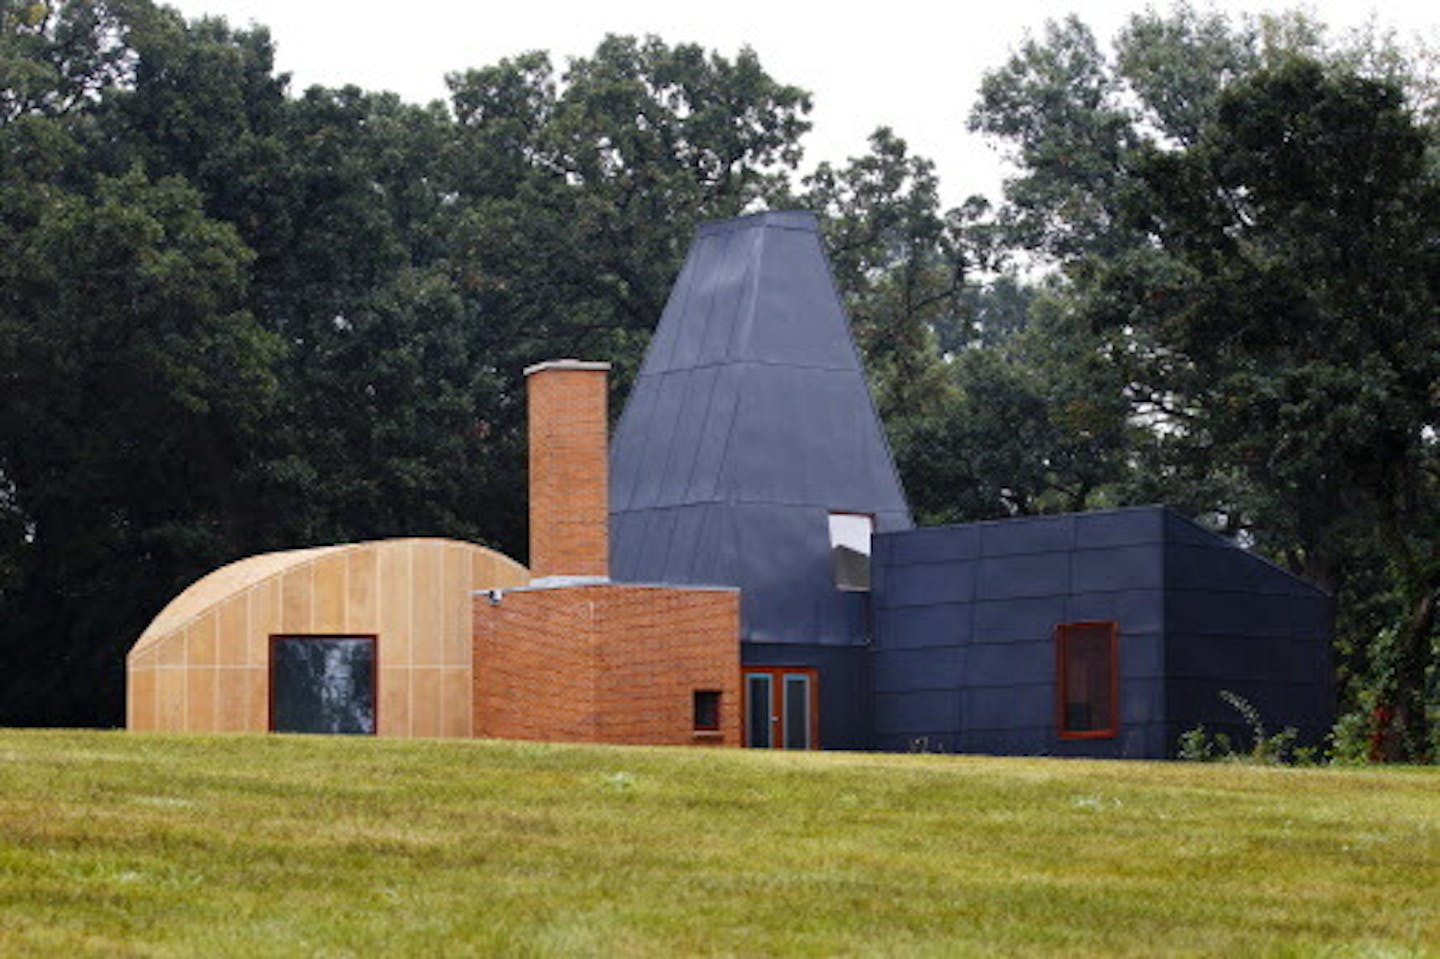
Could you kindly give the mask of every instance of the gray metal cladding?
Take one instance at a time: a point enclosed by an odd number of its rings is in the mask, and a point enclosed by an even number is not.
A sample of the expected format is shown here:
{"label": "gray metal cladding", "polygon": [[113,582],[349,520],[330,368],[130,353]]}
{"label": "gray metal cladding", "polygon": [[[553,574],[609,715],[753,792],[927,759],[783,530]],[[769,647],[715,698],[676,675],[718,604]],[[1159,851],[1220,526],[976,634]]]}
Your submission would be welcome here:
{"label": "gray metal cladding", "polygon": [[[1217,694],[1226,687],[1253,701],[1275,728],[1291,723],[1310,733],[1328,724],[1330,601],[1321,591],[1159,506],[1065,516],[1028,518],[904,532],[876,537],[873,599],[876,634],[871,654],[876,706],[876,747],[904,749],[918,741],[958,751],[1157,758],[1173,754],[1178,734],[1199,723],[1228,724],[1238,718]],[[1119,630],[1120,730],[1114,738],[1062,740],[1056,731],[1056,625],[1081,622],[1116,622]]]}
{"label": "gray metal cladding", "polygon": [[730,585],[742,588],[742,636],[747,642],[836,644],[863,643],[868,629],[860,600],[835,588],[827,519],[831,510],[874,514],[876,531],[909,530],[912,521],[822,248],[817,220],[809,213],[765,213],[701,226],[674,287],[610,446],[611,572],[619,580]]}
{"label": "gray metal cladding", "polygon": [[1318,745],[1333,723],[1332,604],[1329,595],[1258,556],[1244,552],[1171,513],[1166,515],[1166,552],[1167,686],[1172,736],[1200,724],[1247,744],[1251,734],[1243,718],[1220,694],[1227,691],[1246,699],[1272,733],[1288,725],[1297,728],[1302,743]]}

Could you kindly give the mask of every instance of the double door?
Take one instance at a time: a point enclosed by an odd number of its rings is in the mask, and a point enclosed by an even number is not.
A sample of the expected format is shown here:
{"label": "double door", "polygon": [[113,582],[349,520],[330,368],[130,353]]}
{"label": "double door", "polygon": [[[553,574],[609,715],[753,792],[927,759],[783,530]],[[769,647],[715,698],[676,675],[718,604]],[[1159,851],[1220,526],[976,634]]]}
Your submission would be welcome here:
{"label": "double door", "polygon": [[744,672],[745,714],[745,745],[754,748],[818,749],[818,696],[816,671],[812,668],[794,667],[745,667]]}

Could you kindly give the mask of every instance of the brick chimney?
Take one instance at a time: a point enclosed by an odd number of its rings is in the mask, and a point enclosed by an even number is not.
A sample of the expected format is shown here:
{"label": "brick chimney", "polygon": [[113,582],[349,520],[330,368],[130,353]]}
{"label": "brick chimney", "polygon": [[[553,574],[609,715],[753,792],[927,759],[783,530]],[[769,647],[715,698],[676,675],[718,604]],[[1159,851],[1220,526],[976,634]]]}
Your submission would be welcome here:
{"label": "brick chimney", "polygon": [[540,363],[526,369],[528,404],[530,543],[530,568],[533,579],[559,576],[608,577],[608,500],[607,379],[610,363],[562,359]]}

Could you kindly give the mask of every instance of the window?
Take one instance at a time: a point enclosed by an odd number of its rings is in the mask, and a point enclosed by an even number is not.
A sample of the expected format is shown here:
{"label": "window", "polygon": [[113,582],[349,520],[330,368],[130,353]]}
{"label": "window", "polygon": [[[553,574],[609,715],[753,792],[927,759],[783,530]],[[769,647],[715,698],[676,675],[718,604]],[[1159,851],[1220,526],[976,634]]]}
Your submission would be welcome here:
{"label": "window", "polygon": [[1084,622],[1056,626],[1058,707],[1058,725],[1060,738],[1102,738],[1116,736],[1119,727],[1118,703],[1117,628],[1114,622]]}
{"label": "window", "polygon": [[872,515],[859,513],[831,512],[829,516],[829,531],[834,563],[835,586],[844,591],[868,591],[870,587],[870,557],[874,520]]}
{"label": "window", "polygon": [[720,706],[721,692],[716,690],[695,690],[693,694],[693,714],[694,718],[693,727],[696,732],[718,732],[720,728]]}
{"label": "window", "polygon": [[375,712],[376,690],[375,638],[351,636],[272,636],[270,650],[270,729],[277,732],[346,734],[374,734],[376,730]]}

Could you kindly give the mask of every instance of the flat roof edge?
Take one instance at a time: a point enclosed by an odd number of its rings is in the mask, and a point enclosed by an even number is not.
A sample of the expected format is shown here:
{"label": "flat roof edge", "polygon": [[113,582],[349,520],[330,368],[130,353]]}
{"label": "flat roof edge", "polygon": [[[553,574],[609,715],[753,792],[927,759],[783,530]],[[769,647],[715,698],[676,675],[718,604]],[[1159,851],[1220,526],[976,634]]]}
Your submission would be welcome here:
{"label": "flat roof edge", "polygon": [[593,580],[584,582],[550,583],[534,583],[522,586],[490,589],[471,590],[471,596],[489,595],[497,592],[503,594],[526,592],[552,591],[558,589],[583,589],[601,587],[610,587],[712,592],[724,592],[737,593],[741,591],[740,587],[721,585],[651,582],[619,582],[611,580]]}

